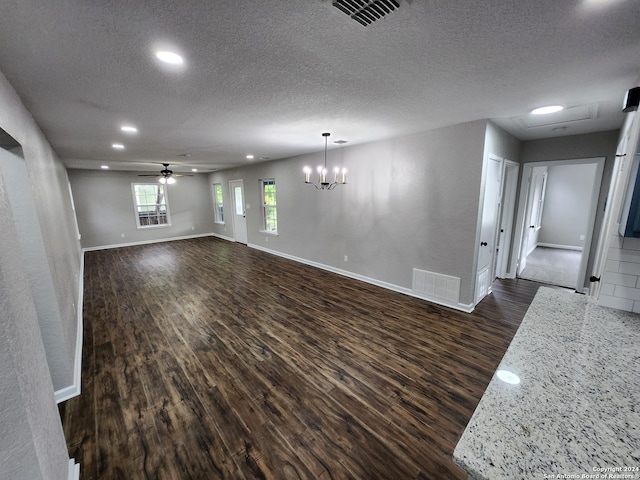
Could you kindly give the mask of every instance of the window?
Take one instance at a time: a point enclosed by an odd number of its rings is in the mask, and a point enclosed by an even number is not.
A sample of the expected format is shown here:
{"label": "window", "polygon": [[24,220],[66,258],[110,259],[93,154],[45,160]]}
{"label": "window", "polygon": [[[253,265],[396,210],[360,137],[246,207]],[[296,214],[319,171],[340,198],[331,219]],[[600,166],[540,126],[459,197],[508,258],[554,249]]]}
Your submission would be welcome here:
{"label": "window", "polygon": [[170,222],[168,206],[166,194],[166,186],[162,184],[132,184],[136,216],[136,220],[138,228],[145,228],[166,226],[170,226]]}
{"label": "window", "polygon": [[223,224],[224,222],[223,207],[223,203],[222,184],[213,184],[214,206],[214,219],[215,223]]}
{"label": "window", "polygon": [[277,217],[276,194],[276,185],[274,179],[265,179],[261,181],[263,209],[263,231],[270,233],[277,234]]}

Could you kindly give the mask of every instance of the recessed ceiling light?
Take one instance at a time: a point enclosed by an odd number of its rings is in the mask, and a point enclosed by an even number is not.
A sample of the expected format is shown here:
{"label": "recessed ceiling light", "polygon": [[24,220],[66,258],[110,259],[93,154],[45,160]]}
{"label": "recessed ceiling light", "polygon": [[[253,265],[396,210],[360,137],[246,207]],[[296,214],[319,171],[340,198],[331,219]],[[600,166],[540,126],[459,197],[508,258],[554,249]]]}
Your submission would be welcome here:
{"label": "recessed ceiling light", "polygon": [[250,160],[251,160],[255,158],[254,155],[247,155],[246,158]]}
{"label": "recessed ceiling light", "polygon": [[192,168],[191,170],[192,172],[196,172],[199,170],[196,168]]}
{"label": "recessed ceiling light", "polygon": [[121,126],[121,131],[125,132],[126,133],[137,133],[138,131],[139,130],[135,127],[130,125],[125,125]]}
{"label": "recessed ceiling light", "polygon": [[541,115],[555,113],[560,111],[564,109],[564,107],[559,105],[549,105],[551,106],[546,106],[537,108],[532,110],[530,113],[534,115]]}
{"label": "recessed ceiling light", "polygon": [[118,143],[114,143],[113,145],[112,143],[112,148],[118,150],[122,150],[126,147],[122,144]]}
{"label": "recessed ceiling light", "polygon": [[102,165],[101,168],[102,169],[107,170],[105,169],[109,169],[109,166],[107,165]]}
{"label": "recessed ceiling light", "polygon": [[183,58],[179,55],[173,52],[167,51],[157,51],[155,55],[162,62],[174,65],[179,65],[184,63]]}

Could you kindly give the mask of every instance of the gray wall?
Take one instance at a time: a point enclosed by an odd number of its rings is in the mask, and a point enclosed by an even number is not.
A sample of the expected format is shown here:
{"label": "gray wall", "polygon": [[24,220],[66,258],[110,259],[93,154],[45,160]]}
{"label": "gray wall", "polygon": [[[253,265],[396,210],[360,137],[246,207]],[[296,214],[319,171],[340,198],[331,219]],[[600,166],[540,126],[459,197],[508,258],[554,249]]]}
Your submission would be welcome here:
{"label": "gray wall", "polygon": [[69,386],[73,379],[73,359],[69,356],[74,350],[74,346],[68,345],[64,333],[64,328],[54,288],[54,284],[46,254],[44,240],[38,219],[35,203],[29,185],[26,163],[19,148],[18,153],[0,148],[0,169],[3,179],[6,193],[12,212],[13,224],[18,236],[21,248],[13,254],[21,256],[34,302],[54,390],[60,390]]}
{"label": "gray wall", "polygon": [[[68,454],[53,394],[53,385],[46,358],[34,301],[27,278],[28,274],[20,252],[24,246],[20,243],[4,182],[0,174],[0,298],[0,433],[0,477],[21,480],[45,479],[58,480],[68,478]],[[0,73],[0,127],[22,145],[29,181],[24,187],[31,190],[44,243],[44,254],[51,274],[61,322],[58,333],[64,340],[59,346],[59,356],[71,367],[73,363],[76,341],[76,304],[79,284],[80,264],[80,249],[77,241],[65,169],[13,89],[4,76]],[[74,378],[66,378],[70,386]]]}
{"label": "gray wall", "polygon": [[527,141],[522,142],[520,154],[520,163],[545,161],[564,160],[586,158],[605,157],[605,163],[599,197],[591,248],[584,286],[589,286],[588,278],[591,274],[593,261],[600,232],[604,213],[604,208],[608,194],[619,134],[619,130],[611,131]]}
{"label": "gray wall", "polygon": [[596,164],[586,164],[582,165],[568,165],[552,166],[548,168],[548,172],[545,201],[542,217],[540,234],[537,242],[568,247],[583,248],[584,242],[580,237],[586,235],[585,229],[589,212],[588,208],[591,203],[591,196],[597,168]]}
{"label": "gray wall", "polygon": [[98,247],[211,233],[213,229],[213,212],[211,186],[206,174],[196,174],[192,177],[180,177],[174,185],[167,185],[167,193],[171,222],[171,226],[158,228],[138,229],[134,213],[134,204],[131,183],[154,183],[158,180],[153,177],[139,177],[136,172],[69,169],[68,173],[73,193],[81,240],[83,248]]}
{"label": "gray wall", "polygon": [[489,121],[487,124],[485,139],[485,155],[493,154],[508,160],[514,161],[518,161],[520,154],[521,142],[515,137],[508,133]]}
{"label": "gray wall", "polygon": [[[233,238],[232,210],[229,195],[229,180],[244,179],[246,202],[251,206],[247,211],[248,240],[252,244],[401,287],[411,288],[413,268],[459,277],[461,281],[460,304],[472,304],[473,295],[475,243],[486,127],[487,121],[477,121],[361,145],[329,148],[327,167],[342,165],[348,169],[348,184],[331,191],[316,191],[312,186],[303,184],[303,169],[305,165],[315,166],[323,161],[323,153],[312,154],[213,173],[209,183],[222,183],[225,200],[225,225],[214,225],[214,233]],[[259,233],[261,222],[259,182],[260,178],[275,178],[277,186],[278,224],[279,235],[275,237]]]}

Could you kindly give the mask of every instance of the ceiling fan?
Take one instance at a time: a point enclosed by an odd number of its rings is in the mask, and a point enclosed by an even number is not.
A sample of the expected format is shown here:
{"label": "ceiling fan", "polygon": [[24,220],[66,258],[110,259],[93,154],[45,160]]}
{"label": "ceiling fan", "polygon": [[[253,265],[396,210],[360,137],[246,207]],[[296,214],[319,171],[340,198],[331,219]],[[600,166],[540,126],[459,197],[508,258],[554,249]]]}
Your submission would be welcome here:
{"label": "ceiling fan", "polygon": [[190,174],[174,174],[173,171],[168,168],[170,164],[166,163],[163,163],[164,169],[160,171],[160,174],[141,174],[137,176],[141,176],[160,177],[159,182],[163,184],[173,184],[176,182],[175,177],[194,176]]}

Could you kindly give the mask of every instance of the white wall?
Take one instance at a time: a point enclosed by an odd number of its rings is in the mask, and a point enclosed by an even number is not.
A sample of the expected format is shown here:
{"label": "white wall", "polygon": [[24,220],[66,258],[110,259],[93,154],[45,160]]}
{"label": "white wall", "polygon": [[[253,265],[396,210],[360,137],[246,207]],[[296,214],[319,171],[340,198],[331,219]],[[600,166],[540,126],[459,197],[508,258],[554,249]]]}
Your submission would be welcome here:
{"label": "white wall", "polygon": [[[315,166],[323,161],[323,153],[319,153],[212,173],[209,184],[222,183],[225,200],[225,225],[214,225],[214,231],[221,236],[233,237],[232,211],[229,195],[229,180],[244,178],[246,202],[250,204],[247,214],[248,243],[403,288],[411,288],[413,267],[461,278],[460,304],[468,305],[473,302],[475,244],[486,126],[487,121],[477,121],[366,144],[329,149],[327,166],[340,165],[348,168],[348,184],[331,191],[316,191],[312,186],[303,184],[303,166]],[[277,186],[278,224],[279,235],[275,237],[259,233],[261,222],[259,182],[260,178],[275,178]]]}
{"label": "white wall", "polygon": [[139,229],[136,223],[131,183],[153,183],[157,180],[153,177],[139,177],[136,172],[69,169],[68,173],[73,193],[81,240],[83,248],[110,246],[138,242],[152,241],[194,235],[210,234],[213,228],[213,212],[211,186],[206,174],[196,174],[192,177],[180,177],[174,185],[167,185],[167,193],[171,222],[171,226],[155,228]]}
{"label": "white wall", "polygon": [[585,164],[583,165],[572,165],[550,166],[548,172],[545,200],[538,243],[577,249],[583,249],[585,232],[588,219],[592,192],[597,168],[597,164]]}
{"label": "white wall", "polygon": [[[18,480],[58,480],[68,478],[69,465],[66,444],[54,398],[54,389],[46,358],[34,301],[27,278],[27,269],[19,252],[25,247],[20,243],[3,178],[0,174],[0,288],[0,440],[0,477]],[[73,371],[77,327],[76,306],[80,281],[80,247],[75,236],[75,229],[65,169],[13,89],[4,76],[0,73],[0,127],[22,145],[29,181],[25,187],[31,190],[44,243],[44,253],[51,275],[61,323],[56,334],[63,340],[58,346],[59,358]],[[67,374],[65,381],[71,386],[75,379]]]}

